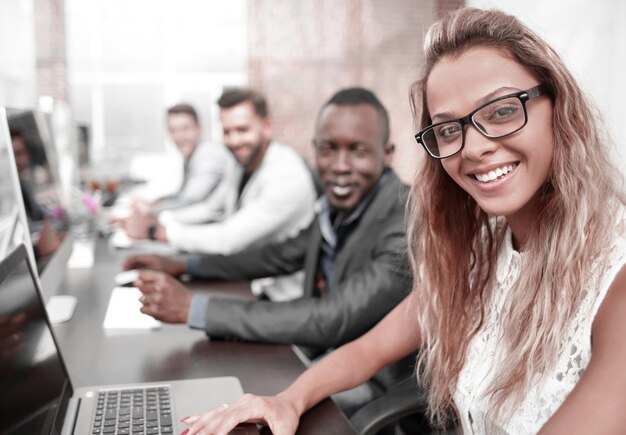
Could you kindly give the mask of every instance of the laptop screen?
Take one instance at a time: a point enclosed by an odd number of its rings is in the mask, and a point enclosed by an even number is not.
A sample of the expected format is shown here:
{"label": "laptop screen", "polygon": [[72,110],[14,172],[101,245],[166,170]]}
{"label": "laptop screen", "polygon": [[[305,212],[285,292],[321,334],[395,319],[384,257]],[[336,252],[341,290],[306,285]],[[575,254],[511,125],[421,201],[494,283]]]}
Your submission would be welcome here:
{"label": "laptop screen", "polygon": [[67,237],[70,224],[70,218],[67,208],[67,199],[61,187],[58,156],[42,113],[36,110],[7,109],[7,118],[10,131],[12,149],[31,240],[37,264],[40,281],[47,294],[54,294],[59,286],[71,248],[71,241]]}
{"label": "laptop screen", "polygon": [[60,432],[68,400],[72,393],[72,387],[45,313],[45,309],[28,261],[25,247],[21,244],[0,263],[0,417],[0,434],[55,434]]}

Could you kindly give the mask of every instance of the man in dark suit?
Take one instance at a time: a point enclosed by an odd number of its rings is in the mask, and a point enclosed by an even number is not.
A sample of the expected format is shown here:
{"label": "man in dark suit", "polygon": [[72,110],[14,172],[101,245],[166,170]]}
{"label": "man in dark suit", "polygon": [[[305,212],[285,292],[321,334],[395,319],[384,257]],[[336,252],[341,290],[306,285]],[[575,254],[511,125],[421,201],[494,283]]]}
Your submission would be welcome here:
{"label": "man in dark suit", "polygon": [[[407,189],[389,167],[394,147],[389,141],[389,122],[387,112],[373,93],[360,87],[339,91],[321,108],[317,120],[314,141],[317,167],[325,193],[316,203],[316,220],[296,236],[283,242],[229,256],[215,255],[191,256],[183,260],[154,256],[139,256],[128,258],[124,265],[125,269],[142,268],[161,269],[142,271],[137,285],[144,294],[142,311],[166,322],[187,324],[193,328],[204,329],[210,337],[235,338],[251,341],[292,344],[314,348],[318,353],[345,343],[365,333],[406,296],[412,284],[406,254],[404,211]],[[279,302],[264,300],[244,301],[190,293],[173,276],[188,273],[195,278],[231,280],[252,279],[293,273],[303,267],[305,272],[304,297],[295,300]]]}

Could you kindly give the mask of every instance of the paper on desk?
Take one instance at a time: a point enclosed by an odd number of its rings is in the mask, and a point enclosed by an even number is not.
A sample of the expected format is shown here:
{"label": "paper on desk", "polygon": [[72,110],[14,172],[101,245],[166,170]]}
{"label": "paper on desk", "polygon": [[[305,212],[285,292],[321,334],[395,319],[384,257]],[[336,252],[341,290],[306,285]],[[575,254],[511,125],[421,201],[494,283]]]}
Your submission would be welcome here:
{"label": "paper on desk", "polygon": [[127,236],[123,229],[116,229],[111,235],[109,239],[109,243],[111,247],[119,249],[136,249],[150,251],[150,253],[164,255],[175,255],[178,251],[171,245],[164,242],[145,239],[133,239]]}
{"label": "paper on desk", "polygon": [[126,330],[149,329],[155,329],[161,327],[161,322],[148,315],[141,313],[140,309],[142,305],[139,299],[142,294],[136,287],[117,287],[113,289],[103,324],[104,330],[113,330],[121,332]]}
{"label": "paper on desk", "polygon": [[119,229],[114,230],[109,239],[109,243],[115,248],[128,248],[132,246],[133,242],[126,234],[123,229]]}
{"label": "paper on desk", "polygon": [[93,268],[94,260],[95,240],[73,240],[73,250],[67,264],[70,269],[83,268]]}

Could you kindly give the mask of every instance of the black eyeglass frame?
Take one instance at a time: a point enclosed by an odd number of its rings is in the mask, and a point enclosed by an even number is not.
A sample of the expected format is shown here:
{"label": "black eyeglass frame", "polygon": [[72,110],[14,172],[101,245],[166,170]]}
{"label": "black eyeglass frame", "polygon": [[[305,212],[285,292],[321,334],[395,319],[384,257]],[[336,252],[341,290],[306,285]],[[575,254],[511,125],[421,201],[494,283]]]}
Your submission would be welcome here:
{"label": "black eyeglass frame", "polygon": [[[547,90],[545,84],[540,84],[532,88],[522,91],[502,96],[483,104],[464,117],[444,121],[433,124],[421,130],[414,136],[417,142],[422,145],[430,157],[440,160],[451,157],[459,153],[464,148],[465,140],[465,125],[472,125],[484,136],[491,139],[497,139],[505,137],[515,133],[523,128],[528,123],[528,118],[526,106],[526,102],[541,95],[546,94]],[[473,116],[485,107],[490,105],[498,101],[514,97],[518,98],[522,104],[524,115],[524,122],[520,127],[510,132],[503,135],[490,135],[481,129],[481,127],[473,120]],[[462,142],[460,148],[455,152],[449,155],[443,156],[439,156],[433,155],[422,139],[424,133],[440,125],[449,124],[457,121],[461,126]]]}

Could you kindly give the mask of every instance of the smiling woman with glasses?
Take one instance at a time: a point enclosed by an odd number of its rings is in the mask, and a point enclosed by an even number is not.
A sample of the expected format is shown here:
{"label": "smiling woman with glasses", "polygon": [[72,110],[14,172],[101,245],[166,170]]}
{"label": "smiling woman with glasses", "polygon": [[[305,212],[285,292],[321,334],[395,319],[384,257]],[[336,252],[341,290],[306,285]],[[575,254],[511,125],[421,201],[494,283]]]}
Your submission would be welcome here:
{"label": "smiling woman with glasses", "polygon": [[504,137],[514,133],[523,128],[527,122],[526,102],[543,94],[545,90],[543,85],[539,85],[527,90],[502,96],[483,104],[467,115],[461,118],[436,123],[425,128],[415,135],[417,142],[422,145],[430,156],[436,159],[442,159],[450,157],[463,149],[465,136],[465,126],[472,125],[487,138],[496,139]]}
{"label": "smiling woman with glasses", "polygon": [[558,55],[545,41],[515,18],[498,11],[463,8],[433,24],[425,38],[424,72],[412,89],[412,106],[422,129],[415,137],[431,157],[424,160],[414,181],[409,216],[409,244],[414,281],[412,294],[368,333],[333,352],[302,374],[293,384],[273,398],[248,395],[226,409],[219,408],[185,420],[191,425],[187,435],[227,433],[236,423],[246,421],[266,423],[275,435],[291,435],[296,431],[299,416],[327,396],[362,383],[386,365],[419,348],[416,372],[420,387],[428,388],[428,414],[433,422],[442,426],[452,420],[467,434],[622,434],[626,425],[626,339],[626,201],[622,176],[612,163],[606,136],[590,103]]}

